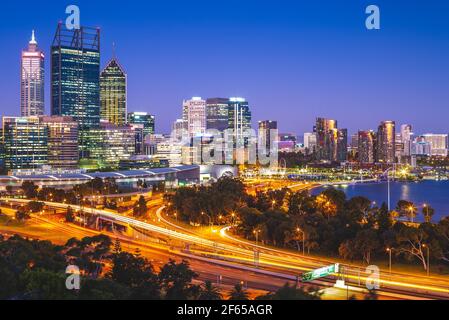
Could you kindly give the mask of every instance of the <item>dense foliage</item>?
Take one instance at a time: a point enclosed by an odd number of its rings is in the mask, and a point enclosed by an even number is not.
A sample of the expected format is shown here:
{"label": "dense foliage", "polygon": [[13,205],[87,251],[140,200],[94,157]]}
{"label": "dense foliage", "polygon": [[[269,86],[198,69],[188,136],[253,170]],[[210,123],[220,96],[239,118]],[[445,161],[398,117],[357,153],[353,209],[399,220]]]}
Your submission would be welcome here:
{"label": "dense foliage", "polygon": [[[0,300],[14,299],[29,300],[138,300],[157,300],[162,299],[185,300],[222,300],[223,296],[218,287],[207,281],[202,285],[192,284],[198,275],[190,269],[189,263],[185,261],[178,263],[172,259],[157,272],[151,263],[138,252],[133,254],[123,251],[119,242],[113,243],[110,238],[104,235],[80,239],[70,239],[64,246],[57,246],[47,241],[28,240],[17,236],[6,239],[0,237]],[[80,289],[71,291],[66,288],[66,280],[68,276],[65,272],[68,265],[75,265],[80,269],[81,283]],[[248,293],[239,284],[230,292],[230,299],[239,300],[248,300]],[[304,297],[316,298],[316,294],[308,293]],[[269,295],[260,299],[273,299]],[[297,296],[292,292],[292,299]]]}
{"label": "dense foliage", "polygon": [[[449,263],[449,216],[435,224],[431,222],[435,211],[430,205],[423,206],[421,213],[413,203],[399,200],[396,209],[389,212],[385,203],[380,206],[363,197],[347,199],[344,192],[333,188],[329,188],[317,195],[311,195],[307,192],[292,192],[287,189],[262,191],[253,196],[247,194],[241,181],[225,177],[209,187],[183,188],[166,197],[170,212],[174,212],[185,221],[206,224],[211,216],[213,224],[222,224],[233,221],[232,214],[238,222],[235,231],[240,235],[248,239],[261,241],[265,244],[284,247],[289,247],[308,252],[315,252],[351,260],[360,260],[368,264],[375,258],[384,260],[387,256],[387,249],[391,249],[394,254],[406,262],[416,260],[427,270],[427,249],[432,260],[442,265]],[[419,214],[424,222],[416,224]]]}

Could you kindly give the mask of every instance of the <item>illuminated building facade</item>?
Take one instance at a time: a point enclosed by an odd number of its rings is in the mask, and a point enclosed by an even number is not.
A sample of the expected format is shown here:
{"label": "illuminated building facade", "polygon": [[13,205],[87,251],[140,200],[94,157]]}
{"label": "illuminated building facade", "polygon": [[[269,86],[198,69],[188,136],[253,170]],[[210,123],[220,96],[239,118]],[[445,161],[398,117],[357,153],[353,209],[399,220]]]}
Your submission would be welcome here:
{"label": "illuminated building facade", "polygon": [[48,127],[44,125],[39,117],[3,117],[3,131],[2,136],[4,147],[4,157],[5,167],[7,170],[26,169],[35,169],[47,164],[48,146]]}
{"label": "illuminated building facade", "polygon": [[155,116],[145,112],[130,112],[127,117],[128,123],[129,124],[142,124],[143,128],[144,136],[151,135],[155,133]]}
{"label": "illuminated building facade", "polygon": [[347,144],[348,138],[347,129],[338,129],[337,121],[336,120],[321,118],[317,118],[316,125],[314,129],[314,133],[316,134],[316,148],[317,156],[318,160],[332,162],[338,161],[339,162],[346,161],[347,157]]}
{"label": "illuminated building facade", "polygon": [[51,168],[58,169],[74,169],[78,167],[79,161],[79,147],[78,124],[72,117],[54,116],[52,117],[41,117],[42,124],[47,127],[48,139],[47,138],[48,150],[47,163]]}
{"label": "illuminated building facade", "polygon": [[135,154],[136,148],[136,132],[134,127],[130,125],[121,126],[117,126],[107,122],[101,122],[100,127],[89,130],[86,139],[89,152],[87,159],[96,161],[98,168],[118,168],[121,159],[128,159]]}
{"label": "illuminated building facade", "polygon": [[[264,121],[259,121],[258,126],[258,130],[259,148],[261,148],[265,150],[271,151],[276,148],[274,148],[274,144],[278,143],[279,142],[279,138],[278,127],[277,121],[266,120]],[[274,140],[271,139],[274,138]]]}
{"label": "illuminated building facade", "polygon": [[193,97],[192,99],[183,101],[183,119],[187,121],[187,129],[189,137],[201,136],[201,135],[205,134],[206,130],[206,101],[199,97]]}
{"label": "illuminated building facade", "polygon": [[380,163],[384,163],[391,164],[396,162],[395,155],[396,142],[395,121],[382,121],[378,128],[377,141],[377,161]]}
{"label": "illuminated building facade", "polygon": [[228,128],[233,130],[234,137],[237,147],[241,147],[247,144],[248,140],[248,133],[247,131],[251,129],[251,125],[252,115],[249,107],[249,103],[243,98],[235,97],[229,99],[228,118],[229,127]]}
{"label": "illuminated building facade", "polygon": [[101,107],[100,112],[102,120],[106,120],[111,123],[120,126],[126,124],[127,110],[127,76],[124,70],[119,63],[116,58],[113,58],[102,71],[100,75],[100,101]]}
{"label": "illuminated building facade", "polygon": [[433,156],[437,156],[446,157],[448,154],[448,135],[446,134],[425,134],[422,136],[425,142],[429,143],[431,148],[430,153]]}
{"label": "illuminated building facade", "polygon": [[376,150],[375,152],[376,140],[376,135],[374,131],[359,131],[358,133],[357,144],[358,160],[360,163],[371,164],[375,162]]}
{"label": "illuminated building facade", "polygon": [[225,98],[211,98],[206,100],[206,114],[207,112],[206,121],[206,126],[207,130],[216,130],[220,132],[224,132],[225,130],[229,128],[229,99]]}
{"label": "illuminated building facade", "polygon": [[39,116],[44,114],[44,53],[38,49],[37,42],[35,38],[35,34],[33,29],[32,37],[27,50],[22,51],[21,60],[21,76],[20,97],[21,115],[22,117]]}
{"label": "illuminated building facade", "polygon": [[80,129],[83,130],[98,127],[100,123],[100,87],[99,83],[100,67],[100,30],[83,27],[73,30],[67,30],[61,22],[58,26],[51,50],[51,111],[52,115],[63,116],[71,116],[80,125]]}

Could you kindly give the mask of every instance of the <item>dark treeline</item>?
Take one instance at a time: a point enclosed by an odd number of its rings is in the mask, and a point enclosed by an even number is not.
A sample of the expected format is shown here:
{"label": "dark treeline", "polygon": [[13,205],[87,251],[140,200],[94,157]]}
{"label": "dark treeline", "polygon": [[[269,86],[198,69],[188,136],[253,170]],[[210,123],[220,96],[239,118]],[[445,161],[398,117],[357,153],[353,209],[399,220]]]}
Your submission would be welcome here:
{"label": "dark treeline", "polygon": [[[199,276],[191,270],[187,261],[178,262],[171,260],[157,272],[151,263],[138,252],[133,254],[123,251],[119,242],[113,243],[111,239],[104,235],[100,235],[81,239],[70,239],[64,246],[58,246],[46,241],[29,240],[16,236],[6,239],[0,237],[0,300],[107,300],[157,300],[162,299],[185,300],[223,300],[222,292],[210,282],[206,282],[201,285],[192,283]],[[282,298],[287,299],[319,299],[320,295],[314,291],[293,287],[287,285],[278,292],[257,298],[265,300]],[[79,267],[81,281],[80,290],[68,290],[66,286],[66,280],[69,275],[64,272],[69,265]],[[229,295],[229,299],[236,300],[248,300],[248,292],[238,283]]]}
{"label": "dark treeline", "polygon": [[[311,195],[307,192],[292,192],[288,189],[257,192],[255,196],[247,194],[241,181],[225,177],[209,187],[183,188],[166,197],[169,212],[176,213],[184,222],[207,224],[211,218],[213,224],[236,223],[235,232],[248,239],[257,239],[265,244],[302,250],[304,245],[304,251],[341,257],[350,260],[359,260],[369,264],[374,258],[386,260],[388,248],[394,255],[406,262],[417,261],[427,270],[427,250],[429,250],[431,260],[442,266],[449,264],[449,216],[436,223],[431,223],[434,212],[433,207],[426,205],[420,213],[414,204],[406,201],[399,201],[395,209],[389,212],[385,204],[378,206],[364,197],[347,198],[344,192],[331,188],[327,189],[318,195]],[[424,223],[413,223],[418,214],[422,214]]]}

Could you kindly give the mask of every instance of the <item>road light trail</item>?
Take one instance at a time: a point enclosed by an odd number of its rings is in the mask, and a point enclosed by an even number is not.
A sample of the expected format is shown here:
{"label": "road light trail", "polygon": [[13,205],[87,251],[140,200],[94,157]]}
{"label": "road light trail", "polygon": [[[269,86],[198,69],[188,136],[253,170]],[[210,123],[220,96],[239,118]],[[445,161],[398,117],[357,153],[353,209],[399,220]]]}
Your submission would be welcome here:
{"label": "road light trail", "polygon": [[[233,253],[235,259],[245,260],[254,253],[253,251],[224,243],[219,244],[215,241],[204,239],[198,236],[192,235],[170,230],[151,224],[117,214],[102,210],[90,208],[83,208],[87,212],[104,218],[148,231],[164,235],[179,240],[194,244],[211,249],[215,252],[221,251]],[[282,268],[292,271],[297,270],[302,270],[307,271],[312,270],[317,263],[303,260],[299,257],[280,250],[270,249],[284,256],[277,256],[274,255],[262,258],[265,265]],[[429,295],[439,294],[439,298],[443,293],[445,298],[449,298],[449,286],[439,287],[433,285],[404,282],[397,280],[389,280],[381,279],[381,283],[395,287],[388,287],[383,290],[397,290],[396,286],[402,290],[409,289],[418,290],[422,290],[417,292],[415,290],[407,293],[411,295],[416,294],[422,295],[423,291]],[[80,210],[82,208],[77,206],[50,202],[45,202],[46,205],[53,207],[66,209],[70,207]],[[354,281],[361,280],[366,281],[369,277],[354,275],[359,270],[350,270],[352,274],[346,274],[346,278]],[[27,203],[31,200],[14,199],[14,202],[23,203]],[[258,246],[259,249],[267,250],[267,248],[262,246]],[[240,243],[249,244],[240,239]],[[5,201],[12,199],[0,199],[0,200]],[[159,212],[159,213],[164,209],[161,207]]]}

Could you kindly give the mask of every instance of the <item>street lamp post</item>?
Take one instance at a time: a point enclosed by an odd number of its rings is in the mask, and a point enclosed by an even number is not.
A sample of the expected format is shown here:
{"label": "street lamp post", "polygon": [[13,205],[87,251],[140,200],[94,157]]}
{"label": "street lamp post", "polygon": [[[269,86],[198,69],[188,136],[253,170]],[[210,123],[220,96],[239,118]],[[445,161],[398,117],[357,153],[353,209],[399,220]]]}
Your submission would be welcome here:
{"label": "street lamp post", "polygon": [[255,230],[254,229],[253,234],[255,234],[256,240],[256,246],[258,246],[258,236],[260,232],[260,230]]}
{"label": "street lamp post", "polygon": [[392,270],[392,254],[393,248],[387,248],[386,250],[389,254],[389,272],[391,276]]}
{"label": "street lamp post", "polygon": [[296,230],[299,234],[299,232],[302,233],[302,246],[303,256],[305,256],[305,232],[298,227],[297,228]]}
{"label": "street lamp post", "polygon": [[427,249],[427,266],[426,270],[427,272],[427,276],[430,276],[430,249],[428,245],[424,244],[423,243],[422,247]]}
{"label": "street lamp post", "polygon": [[206,214],[205,212],[201,212],[201,215],[205,216],[203,215],[206,215],[207,216],[209,220],[209,224],[212,232],[213,228],[213,225],[212,220],[210,216],[211,215]]}

